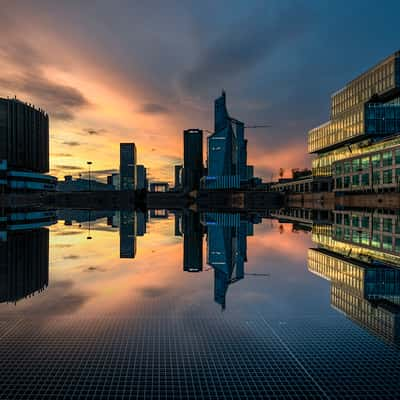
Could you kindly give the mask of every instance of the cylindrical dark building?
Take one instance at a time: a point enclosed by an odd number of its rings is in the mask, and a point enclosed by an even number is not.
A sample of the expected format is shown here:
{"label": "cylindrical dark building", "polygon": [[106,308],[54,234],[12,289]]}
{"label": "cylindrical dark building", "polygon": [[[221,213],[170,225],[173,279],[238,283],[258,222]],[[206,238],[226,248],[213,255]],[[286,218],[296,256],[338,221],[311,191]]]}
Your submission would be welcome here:
{"label": "cylindrical dark building", "polygon": [[44,228],[39,229],[13,232],[9,231],[5,242],[0,241],[0,302],[15,302],[36,292],[48,286],[49,276],[49,230]]}
{"label": "cylindrical dark building", "polygon": [[198,129],[190,129],[184,131],[184,155],[183,178],[183,187],[185,192],[189,192],[194,190],[198,190],[200,186],[200,181],[203,175],[204,170],[203,163],[203,131]]}
{"label": "cylindrical dark building", "polygon": [[48,115],[43,111],[35,108],[16,99],[8,99],[0,98],[0,160],[7,160],[8,168],[42,173],[49,172],[49,122]]}

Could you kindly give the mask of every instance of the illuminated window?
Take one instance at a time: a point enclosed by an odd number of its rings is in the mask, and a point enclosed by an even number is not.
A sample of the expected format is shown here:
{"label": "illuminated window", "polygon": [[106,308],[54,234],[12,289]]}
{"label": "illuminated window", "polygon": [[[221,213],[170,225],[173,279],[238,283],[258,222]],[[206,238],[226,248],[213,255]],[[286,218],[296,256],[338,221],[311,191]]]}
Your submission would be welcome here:
{"label": "illuminated window", "polygon": [[391,184],[392,182],[392,169],[383,171],[383,184]]}

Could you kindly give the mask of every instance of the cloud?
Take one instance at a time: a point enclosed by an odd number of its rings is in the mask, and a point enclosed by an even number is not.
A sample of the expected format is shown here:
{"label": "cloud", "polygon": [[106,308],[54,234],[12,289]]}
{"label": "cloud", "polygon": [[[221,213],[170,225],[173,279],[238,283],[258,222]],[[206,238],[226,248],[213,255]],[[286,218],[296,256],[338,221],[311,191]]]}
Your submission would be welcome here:
{"label": "cloud", "polygon": [[43,109],[50,114],[52,118],[63,120],[72,120],[76,112],[81,109],[90,105],[89,102],[79,89],[67,85],[61,84],[49,79],[44,72],[44,67],[48,67],[56,62],[45,56],[43,52],[32,45],[25,38],[18,34],[18,27],[9,19],[3,18],[5,25],[0,28],[0,35],[8,39],[0,42],[0,56],[2,60],[8,67],[8,73],[4,73],[0,79],[0,89],[7,92],[11,96],[15,95],[26,101],[32,102]]}
{"label": "cloud", "polygon": [[167,288],[159,287],[155,287],[149,286],[141,289],[141,293],[146,297],[153,298],[160,297],[165,295],[171,291]]}
{"label": "cloud", "polygon": [[105,129],[99,129],[87,128],[83,130],[84,132],[85,133],[91,135],[100,135],[107,132],[107,130]]}
{"label": "cloud", "polygon": [[62,257],[66,260],[75,260],[80,258],[80,256],[72,254],[70,255],[69,255]]}
{"label": "cloud", "polygon": [[73,155],[69,153],[52,153],[51,156],[54,157],[72,157]]}
{"label": "cloud", "polygon": [[74,147],[75,146],[79,146],[81,143],[77,141],[64,141],[63,144],[66,145]]}
{"label": "cloud", "polygon": [[164,114],[169,112],[168,108],[160,104],[154,103],[146,103],[141,106],[140,110],[142,113],[151,114]]}
{"label": "cloud", "polygon": [[195,94],[199,92],[203,93],[209,89],[218,90],[242,72],[250,69],[275,52],[280,46],[284,46],[286,42],[296,38],[305,29],[307,13],[299,7],[292,6],[278,10],[272,15],[264,15],[263,18],[258,18],[258,13],[245,17],[233,24],[211,44],[201,51],[191,68],[185,71],[181,78],[181,85],[185,91]]}
{"label": "cloud", "polygon": [[65,170],[81,170],[82,168],[77,166],[67,165],[56,165],[55,167],[56,169]]}

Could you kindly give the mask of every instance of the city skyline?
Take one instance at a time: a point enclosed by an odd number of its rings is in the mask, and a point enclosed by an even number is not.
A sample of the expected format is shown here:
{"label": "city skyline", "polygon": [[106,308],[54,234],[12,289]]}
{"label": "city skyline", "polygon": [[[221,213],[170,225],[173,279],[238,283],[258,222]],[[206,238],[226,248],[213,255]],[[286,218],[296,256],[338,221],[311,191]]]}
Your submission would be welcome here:
{"label": "city skyline", "polygon": [[[99,3],[96,8],[96,19],[91,18],[92,7],[75,3],[54,5],[44,1],[35,3],[35,7],[17,2],[8,6],[1,19],[1,31],[9,40],[0,46],[0,52],[4,61],[4,74],[0,82],[0,90],[3,97],[15,95],[48,111],[51,119],[51,172],[60,178],[66,174],[86,173],[87,154],[96,154],[96,161],[93,166],[94,176],[103,177],[115,171],[119,143],[134,141],[140,150],[137,163],[151,165],[149,176],[173,183],[173,169],[169,166],[182,163],[182,131],[188,128],[211,129],[211,102],[222,88],[228,91],[233,115],[239,115],[248,123],[267,123],[273,126],[268,129],[249,131],[249,163],[256,166],[256,175],[268,179],[282,167],[288,172],[293,167],[310,166],[310,158],[306,153],[305,132],[326,120],[326,97],[363,70],[399,48],[392,32],[399,5],[393,1],[386,8],[354,1],[353,7],[329,6],[315,2],[274,2],[266,6],[259,2],[244,5],[236,4],[220,19],[210,15],[207,4],[197,7],[172,5],[169,10],[162,6],[126,6],[124,17],[109,5]],[[162,36],[152,32],[143,21],[166,27]],[[331,31],[339,18],[344,29],[332,36]],[[368,43],[368,51],[363,51],[361,43]],[[376,30],[367,28],[372,22]],[[107,26],[113,26],[113,34]]]}

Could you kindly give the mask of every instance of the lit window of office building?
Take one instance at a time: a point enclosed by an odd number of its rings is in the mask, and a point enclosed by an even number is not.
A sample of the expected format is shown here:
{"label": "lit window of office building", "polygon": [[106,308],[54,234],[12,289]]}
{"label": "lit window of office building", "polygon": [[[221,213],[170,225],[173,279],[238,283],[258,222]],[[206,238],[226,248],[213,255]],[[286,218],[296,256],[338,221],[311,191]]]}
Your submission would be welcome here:
{"label": "lit window of office building", "polygon": [[318,155],[313,161],[313,174],[317,176],[332,176],[332,162],[346,158],[352,147],[361,152],[366,151],[366,147],[388,136],[400,132],[400,52],[396,52],[372,68],[349,83],[342,89],[332,95],[331,100],[331,120],[309,131],[308,136],[308,151]]}

